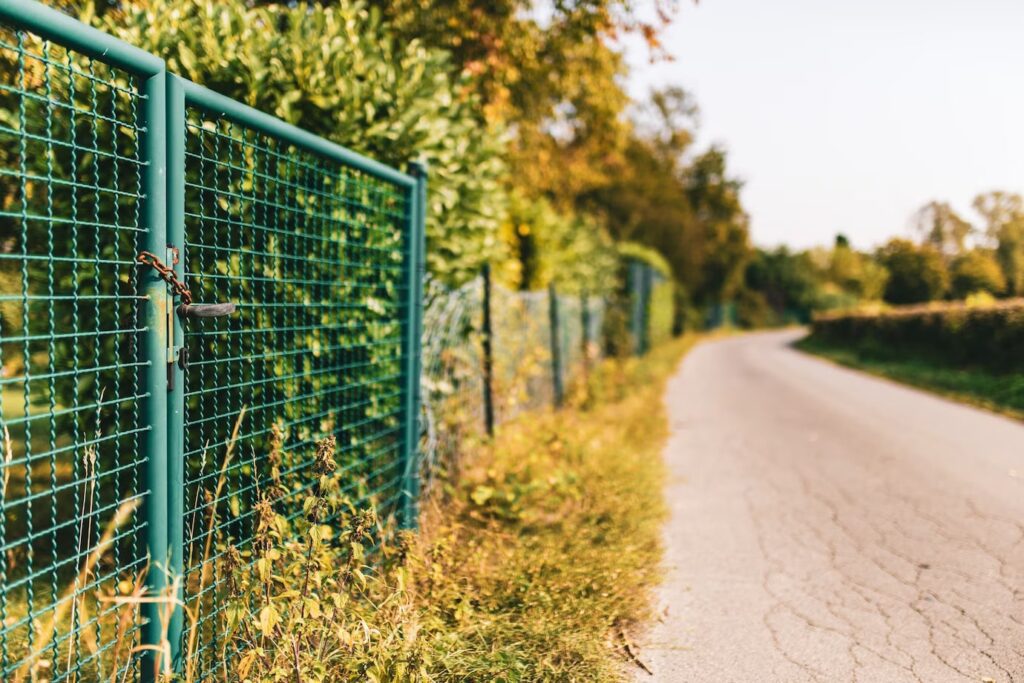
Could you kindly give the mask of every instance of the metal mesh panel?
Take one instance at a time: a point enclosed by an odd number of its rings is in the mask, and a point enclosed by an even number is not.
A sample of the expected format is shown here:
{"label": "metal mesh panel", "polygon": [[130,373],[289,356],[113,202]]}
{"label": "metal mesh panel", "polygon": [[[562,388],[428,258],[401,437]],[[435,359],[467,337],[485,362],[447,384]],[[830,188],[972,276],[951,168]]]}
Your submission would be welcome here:
{"label": "metal mesh panel", "polygon": [[566,387],[583,377],[585,369],[598,358],[600,332],[603,320],[604,304],[602,299],[581,297],[572,295],[558,295],[559,303],[559,339],[561,347],[563,382]]}
{"label": "metal mesh panel", "polygon": [[134,259],[141,238],[140,203],[145,163],[140,152],[142,94],[136,78],[24,31],[0,27],[0,411],[3,430],[0,469],[0,679],[104,680],[129,668],[138,625],[137,610],[113,602],[114,594],[131,592],[146,567],[138,507],[145,493],[140,485],[147,456],[138,447],[141,432],[142,364],[138,359],[141,305]]}
{"label": "metal mesh panel", "polygon": [[408,190],[241,125],[189,107],[186,127],[185,278],[197,302],[234,301],[239,311],[229,318],[188,321],[184,330],[188,364],[185,382],[185,589],[188,603],[198,616],[200,656],[213,662],[223,657],[225,580],[216,569],[218,557],[231,545],[243,552],[250,548],[254,529],[254,503],[271,481],[268,470],[276,464],[287,492],[279,504],[298,515],[303,494],[316,481],[311,469],[316,442],[329,435],[337,436],[339,469],[344,475],[344,490],[356,505],[374,502],[383,517],[397,510],[403,474],[403,345],[407,275],[406,242],[410,206]]}
{"label": "metal mesh panel", "polygon": [[[428,283],[423,330],[423,431],[420,448],[424,478],[428,481],[439,470],[458,471],[460,452],[467,440],[483,436],[485,425],[483,410],[484,383],[482,349],[482,278],[477,278],[458,288],[450,289],[435,281]],[[499,422],[513,419],[524,411],[551,407],[553,399],[549,292],[516,292],[492,285],[492,345],[494,361],[494,388]],[[606,302],[604,298],[559,295],[559,339],[563,385],[569,387],[585,377],[586,370],[599,360]]]}
{"label": "metal mesh panel", "polygon": [[421,386],[422,396],[423,431],[420,448],[422,477],[427,487],[440,468],[452,471],[457,469],[459,448],[467,438],[479,437],[484,429],[481,343],[482,303],[482,281],[479,277],[456,289],[449,289],[437,281],[430,281],[426,289],[423,329]]}
{"label": "metal mesh panel", "polygon": [[526,410],[549,407],[553,402],[548,292],[513,292],[500,287],[494,287],[492,306],[494,312],[493,335],[496,412],[500,421],[506,421]]}

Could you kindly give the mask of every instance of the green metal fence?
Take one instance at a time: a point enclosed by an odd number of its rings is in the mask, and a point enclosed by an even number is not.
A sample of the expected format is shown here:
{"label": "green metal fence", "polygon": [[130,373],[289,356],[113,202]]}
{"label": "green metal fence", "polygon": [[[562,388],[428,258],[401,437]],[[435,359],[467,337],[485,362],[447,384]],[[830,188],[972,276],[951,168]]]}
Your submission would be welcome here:
{"label": "green metal fence", "polygon": [[[420,449],[422,476],[429,483],[438,472],[457,473],[464,444],[492,434],[494,425],[510,420],[527,411],[556,407],[558,392],[574,387],[600,357],[602,330],[606,304],[604,298],[562,294],[555,287],[548,291],[513,291],[491,282],[488,286],[486,269],[481,276],[453,289],[431,279],[425,298],[421,380],[423,391]],[[488,417],[487,402],[491,400],[492,416]]]}
{"label": "green metal fence", "polygon": [[637,355],[645,355],[650,349],[671,336],[673,323],[673,286],[667,278],[650,264],[635,258],[628,258],[625,265],[626,300],[628,308],[628,324],[633,353]]}
{"label": "green metal fence", "polygon": [[[419,355],[425,172],[398,172],[165,72],[163,61],[32,2],[9,0],[0,5],[0,420],[3,429],[0,473],[0,679],[97,680],[152,677],[155,664],[181,666],[187,656],[202,675],[212,675],[225,654],[223,553],[251,549],[254,507],[270,488],[282,508],[298,515],[303,492],[314,484],[311,462],[317,441],[333,435],[347,494],[356,505],[374,503],[380,512],[410,525],[416,519]],[[195,621],[165,603],[137,601],[141,593],[172,595],[171,586]]]}
{"label": "green metal fence", "polygon": [[[606,301],[602,298],[559,293],[556,288],[546,291],[514,291],[492,282],[488,288],[484,274],[455,289],[431,280],[425,303],[425,312],[422,385],[426,392],[424,400],[426,436],[422,446],[427,465],[433,462],[443,463],[465,434],[476,435],[476,429],[510,420],[525,411],[555,406],[557,390],[570,388],[600,356]],[[493,417],[487,418],[487,400],[492,401]]]}

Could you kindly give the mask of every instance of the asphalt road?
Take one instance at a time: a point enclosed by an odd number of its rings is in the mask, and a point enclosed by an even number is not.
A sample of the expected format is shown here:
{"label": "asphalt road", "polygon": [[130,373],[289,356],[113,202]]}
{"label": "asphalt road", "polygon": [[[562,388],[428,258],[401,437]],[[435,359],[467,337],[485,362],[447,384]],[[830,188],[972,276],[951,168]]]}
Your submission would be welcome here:
{"label": "asphalt road", "polygon": [[655,672],[653,677],[637,669],[637,680],[724,683],[827,681],[897,682],[1024,681],[1024,425],[836,366],[788,348],[798,331],[727,338],[696,347],[671,383],[666,398],[674,431],[665,453],[671,472],[666,493],[672,516],[665,530],[667,577],[659,596],[666,612],[641,643],[640,659]]}

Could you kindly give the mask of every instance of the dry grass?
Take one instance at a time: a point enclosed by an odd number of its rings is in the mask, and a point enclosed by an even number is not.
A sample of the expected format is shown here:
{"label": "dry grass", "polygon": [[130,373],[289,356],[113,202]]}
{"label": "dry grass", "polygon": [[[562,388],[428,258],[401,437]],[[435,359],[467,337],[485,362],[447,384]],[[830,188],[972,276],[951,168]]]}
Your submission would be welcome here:
{"label": "dry grass", "polygon": [[[230,643],[224,647],[216,679],[251,681],[598,681],[619,679],[630,657],[629,634],[636,625],[652,617],[649,590],[660,578],[663,464],[660,454],[668,429],[660,399],[666,379],[693,341],[687,338],[665,344],[641,361],[607,362],[592,370],[588,386],[573,391],[569,407],[559,412],[529,413],[501,428],[494,442],[466,455],[463,478],[426,506],[421,535],[400,537],[370,558],[378,524],[373,510],[354,509],[338,493],[338,475],[332,466],[333,443],[320,443],[319,483],[305,502],[307,516],[291,524],[278,514],[272,486],[264,489],[257,542],[247,558],[228,548],[219,548],[216,571],[233,578],[227,583],[235,602],[223,611],[222,629]],[[144,602],[164,602],[163,621],[176,601],[177,584],[172,576],[167,596],[147,596],[138,591],[114,600],[135,610]],[[186,644],[184,682],[196,680],[191,642]],[[113,651],[138,654],[127,641]],[[156,661],[166,662],[165,642]],[[186,608],[186,621],[196,617]]]}
{"label": "dry grass", "polygon": [[661,493],[664,471],[660,453],[668,428],[660,400],[665,380],[693,341],[686,339],[668,343],[642,361],[608,362],[595,371],[585,396],[578,392],[573,407],[556,413],[528,415],[501,430],[494,444],[468,469],[454,501],[429,511],[427,525],[434,535],[411,557],[416,584],[414,603],[432,642],[432,676],[444,681],[613,680],[621,675],[630,629],[651,617],[650,587],[659,580],[660,528],[665,512]]}

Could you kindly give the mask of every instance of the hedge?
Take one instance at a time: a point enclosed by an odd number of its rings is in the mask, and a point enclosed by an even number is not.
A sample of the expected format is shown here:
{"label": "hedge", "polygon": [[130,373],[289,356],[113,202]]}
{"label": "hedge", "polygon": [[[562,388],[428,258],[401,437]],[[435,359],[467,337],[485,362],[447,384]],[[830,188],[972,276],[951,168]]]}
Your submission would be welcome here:
{"label": "hedge", "polygon": [[958,303],[898,307],[875,313],[822,314],[813,320],[811,340],[835,346],[850,347],[880,357],[903,357],[917,355],[934,361],[959,367],[980,367],[999,372],[1024,371],[1024,299],[1013,299],[982,307],[976,307]]}

